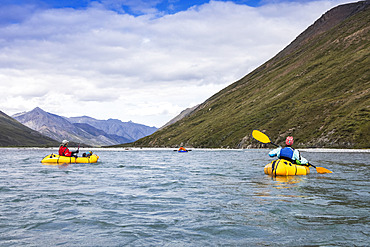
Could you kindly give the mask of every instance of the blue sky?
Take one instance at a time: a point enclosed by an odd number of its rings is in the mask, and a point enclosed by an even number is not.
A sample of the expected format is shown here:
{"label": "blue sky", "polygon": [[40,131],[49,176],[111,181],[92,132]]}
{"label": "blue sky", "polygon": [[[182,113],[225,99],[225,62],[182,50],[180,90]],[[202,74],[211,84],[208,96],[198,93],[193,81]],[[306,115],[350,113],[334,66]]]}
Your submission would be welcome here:
{"label": "blue sky", "polygon": [[[42,8],[68,8],[81,9],[89,7],[93,2],[98,3],[104,5],[108,9],[110,9],[121,12],[123,10],[128,13],[136,15],[145,14],[148,9],[157,9],[166,13],[174,13],[186,10],[190,7],[210,2],[205,0],[97,0],[93,1],[89,0],[2,0],[2,5],[31,5],[38,6]],[[262,5],[273,1],[263,0],[234,0],[233,2],[237,4],[243,4],[254,7]]]}
{"label": "blue sky", "polygon": [[324,13],[337,5],[357,1],[345,0],[305,0],[301,1],[273,0],[250,1],[246,0],[225,1],[133,0],[62,1],[58,0],[0,0],[0,110],[10,115],[31,110],[37,106],[49,112],[68,117],[86,115],[99,119],[114,118],[159,127],[180,113],[184,109],[201,103],[222,89],[250,72],[278,53]]}
{"label": "blue sky", "polygon": [[[100,5],[107,9],[120,13],[125,13],[136,16],[143,15],[154,12],[158,15],[174,14],[181,11],[185,11],[190,8],[196,6],[200,6],[211,1],[203,0],[1,0],[2,10],[0,17],[0,23],[18,22],[37,11],[44,9],[53,9],[70,8],[80,10],[88,8],[95,5]],[[286,3],[303,3],[312,2],[312,0],[231,0],[221,2],[232,2],[236,4],[249,6],[253,7],[257,7],[269,4]],[[3,10],[11,10],[10,12]]]}

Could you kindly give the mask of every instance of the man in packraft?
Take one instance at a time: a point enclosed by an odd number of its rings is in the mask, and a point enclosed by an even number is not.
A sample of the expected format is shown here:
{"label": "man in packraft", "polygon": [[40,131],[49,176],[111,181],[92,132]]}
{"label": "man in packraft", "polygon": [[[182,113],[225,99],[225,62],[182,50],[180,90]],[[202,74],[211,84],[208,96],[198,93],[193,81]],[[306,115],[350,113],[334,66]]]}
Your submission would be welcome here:
{"label": "man in packraft", "polygon": [[300,152],[292,147],[294,141],[292,136],[288,136],[286,139],[286,147],[282,148],[283,147],[279,147],[269,152],[269,156],[272,157],[276,156],[280,159],[284,159],[289,161],[293,163],[294,164],[303,165],[307,165],[308,163],[308,161],[300,155]]}
{"label": "man in packraft", "polygon": [[71,152],[68,148],[68,146],[67,148],[69,142],[67,140],[63,140],[61,144],[60,145],[59,150],[59,154],[60,156],[73,157],[77,157],[77,153],[79,152],[78,150],[73,152]]}

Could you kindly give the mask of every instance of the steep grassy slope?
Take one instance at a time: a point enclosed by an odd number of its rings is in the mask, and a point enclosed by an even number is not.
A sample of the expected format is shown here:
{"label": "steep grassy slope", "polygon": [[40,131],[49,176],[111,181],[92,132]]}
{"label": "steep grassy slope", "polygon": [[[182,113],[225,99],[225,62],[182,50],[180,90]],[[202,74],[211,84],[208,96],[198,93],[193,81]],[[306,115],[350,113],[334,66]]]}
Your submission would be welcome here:
{"label": "steep grassy slope", "polygon": [[251,131],[256,128],[267,132],[274,142],[281,143],[288,134],[295,137],[296,147],[333,147],[370,148],[370,71],[370,60],[369,56],[370,46],[369,34],[370,28],[370,18],[369,3],[360,2],[336,7],[324,15],[303,33],[285,49],[276,56],[240,80],[232,84],[207,100],[187,117],[155,133],[132,144],[136,146],[173,146],[184,145],[196,147],[224,147],[239,148],[258,145],[250,136]]}
{"label": "steep grassy slope", "polygon": [[0,147],[16,146],[20,146],[24,147],[29,146],[36,147],[43,146],[58,146],[59,144],[58,142],[50,138],[46,137],[42,135],[38,132],[31,129],[23,125],[17,121],[0,111]]}

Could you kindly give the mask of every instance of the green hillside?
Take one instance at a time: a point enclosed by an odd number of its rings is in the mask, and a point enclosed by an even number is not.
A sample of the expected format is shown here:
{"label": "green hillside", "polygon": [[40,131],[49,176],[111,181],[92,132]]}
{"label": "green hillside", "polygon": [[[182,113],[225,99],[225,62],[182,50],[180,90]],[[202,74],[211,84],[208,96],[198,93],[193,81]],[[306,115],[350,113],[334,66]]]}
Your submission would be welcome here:
{"label": "green hillside", "polygon": [[54,146],[58,146],[59,144],[58,142],[42,135],[38,132],[31,129],[23,125],[17,121],[0,111],[0,147],[13,147],[17,146],[26,147],[39,147]]}
{"label": "green hillside", "polygon": [[246,76],[210,98],[202,104],[189,116],[149,136],[131,144],[131,146],[142,146],[173,147],[181,145],[196,147],[225,147],[236,148],[255,147],[259,144],[249,136],[254,128],[265,131],[275,143],[281,143],[289,135],[294,135],[296,147],[370,148],[370,60],[369,56],[370,46],[369,34],[370,26],[369,3],[360,2],[336,7],[325,14],[303,33],[285,49],[273,58]]}

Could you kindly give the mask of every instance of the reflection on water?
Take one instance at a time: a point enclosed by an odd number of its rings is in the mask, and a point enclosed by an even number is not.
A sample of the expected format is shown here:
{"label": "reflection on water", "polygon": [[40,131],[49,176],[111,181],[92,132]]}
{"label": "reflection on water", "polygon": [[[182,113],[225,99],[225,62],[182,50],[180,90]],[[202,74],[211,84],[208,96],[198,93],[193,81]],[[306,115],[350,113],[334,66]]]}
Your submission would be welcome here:
{"label": "reflection on water", "polygon": [[297,195],[297,191],[304,181],[304,176],[275,176],[265,175],[272,182],[267,185],[262,187],[254,193],[254,197],[260,198],[256,200],[264,204],[268,203],[272,203],[276,201],[292,202],[296,198],[302,198],[306,196],[298,194]]}
{"label": "reflection on water", "polygon": [[289,188],[292,187],[288,185],[294,185],[294,184],[302,182],[303,180],[302,176],[269,176],[271,177],[273,181],[275,181],[280,182],[275,185],[276,188]]}

